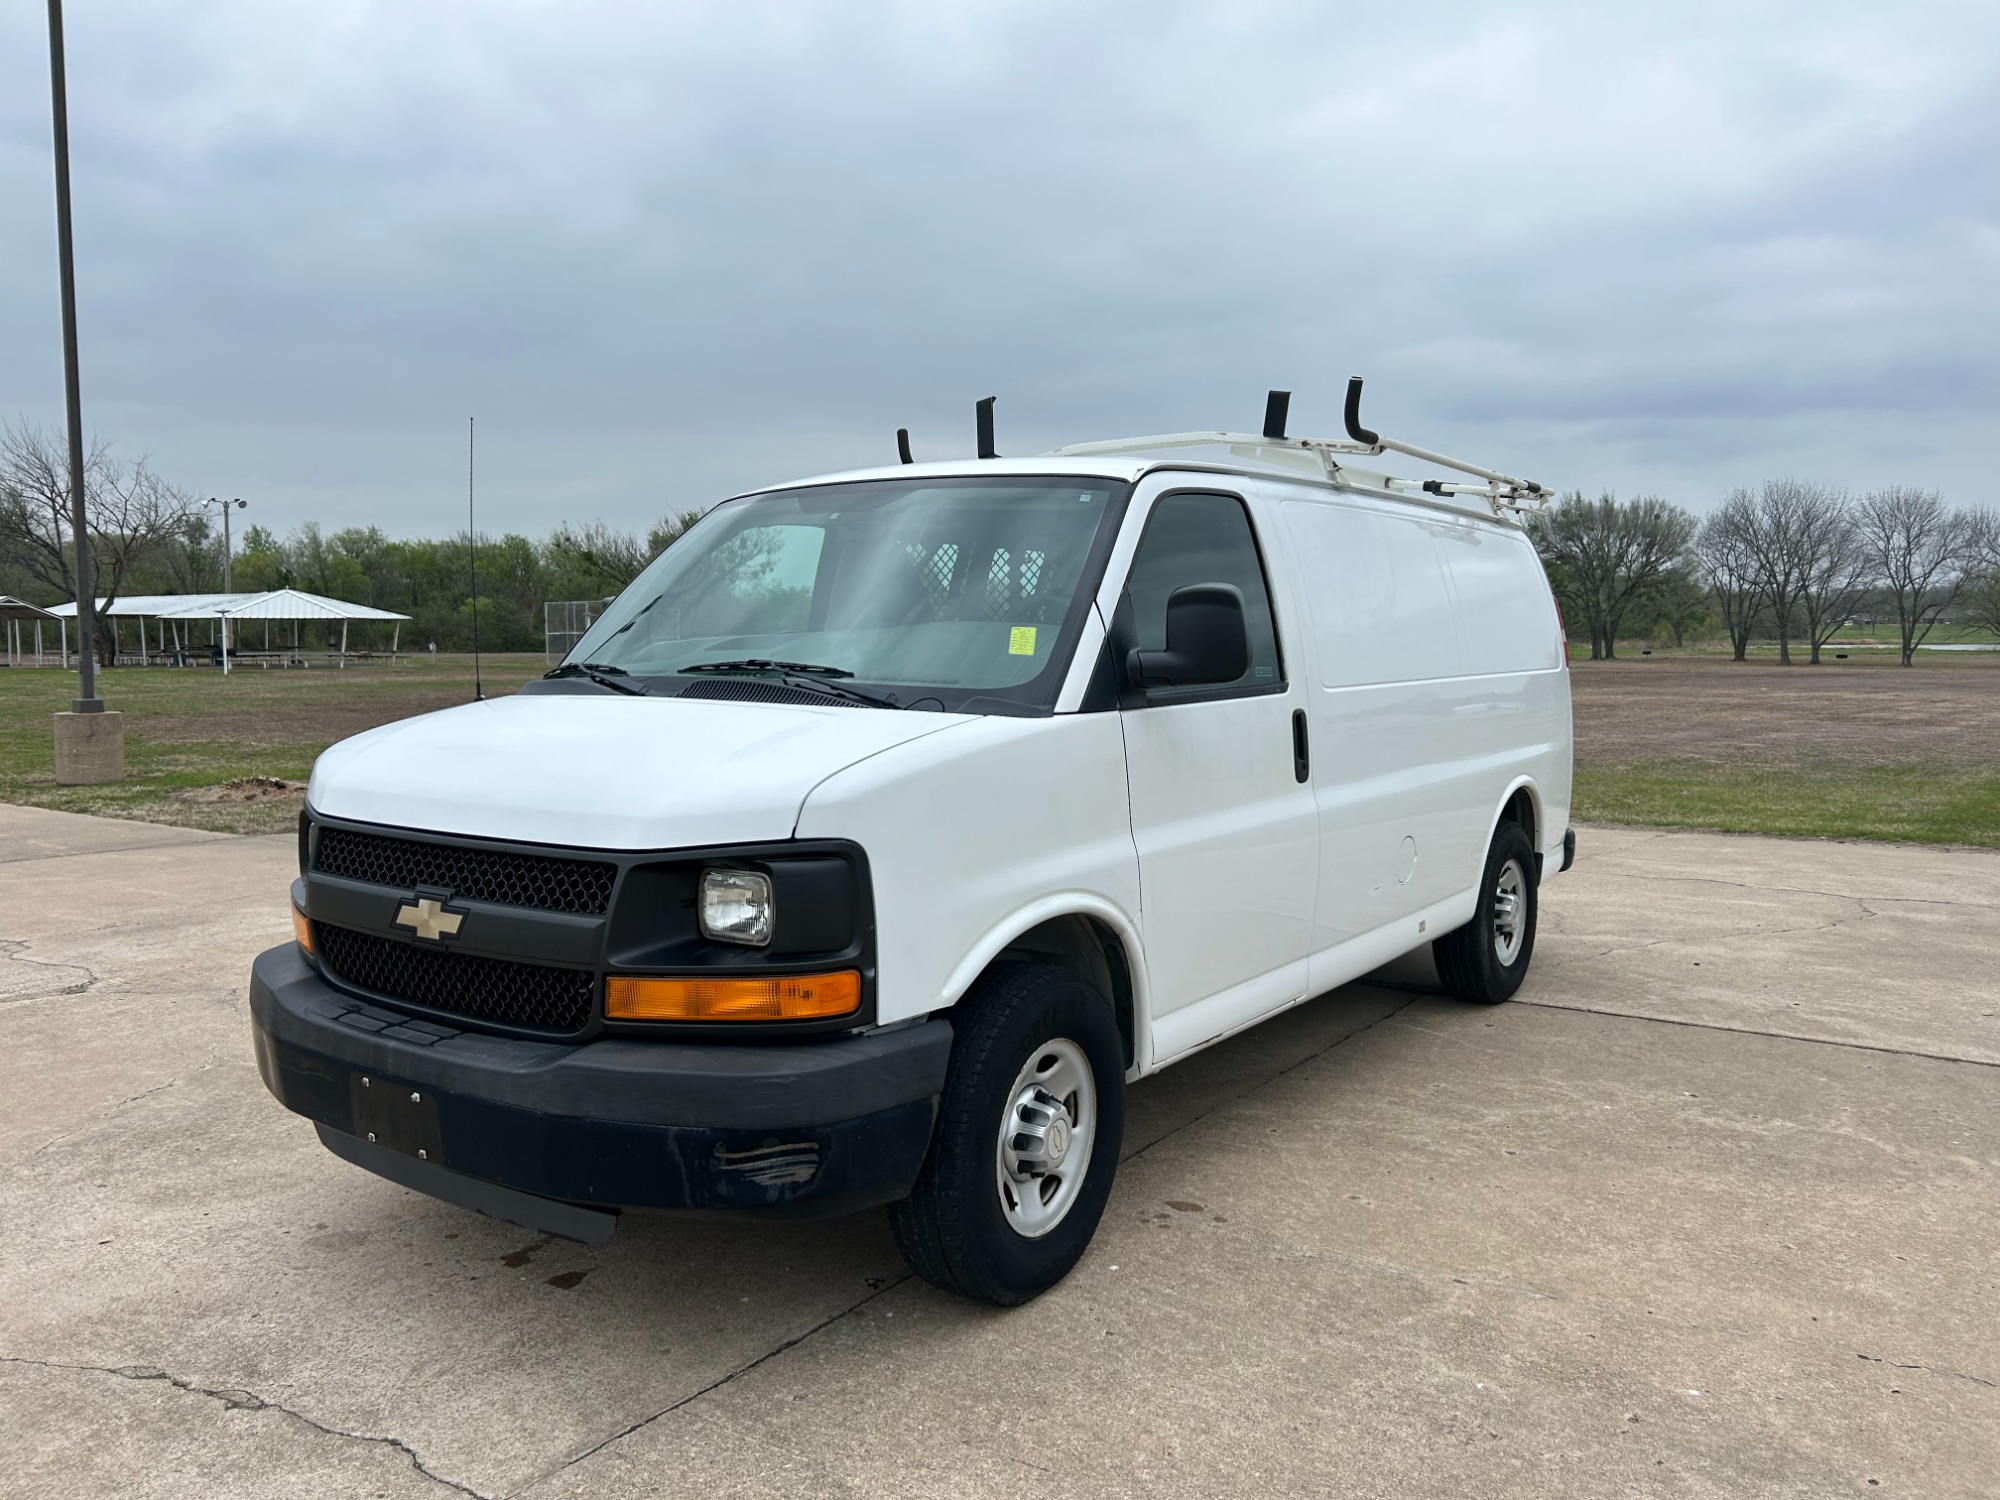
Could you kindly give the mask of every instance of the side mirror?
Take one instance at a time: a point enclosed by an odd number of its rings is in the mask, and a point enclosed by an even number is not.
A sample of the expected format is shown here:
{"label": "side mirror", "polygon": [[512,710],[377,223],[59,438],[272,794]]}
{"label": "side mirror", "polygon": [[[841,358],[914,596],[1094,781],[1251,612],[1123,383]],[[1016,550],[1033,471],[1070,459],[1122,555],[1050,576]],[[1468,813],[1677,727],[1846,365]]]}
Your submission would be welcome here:
{"label": "side mirror", "polygon": [[1244,675],[1249,668],[1250,652],[1242,592],[1232,584],[1210,583],[1179,587],[1167,600],[1164,651],[1131,650],[1127,658],[1127,673],[1135,687],[1185,687],[1231,683]]}

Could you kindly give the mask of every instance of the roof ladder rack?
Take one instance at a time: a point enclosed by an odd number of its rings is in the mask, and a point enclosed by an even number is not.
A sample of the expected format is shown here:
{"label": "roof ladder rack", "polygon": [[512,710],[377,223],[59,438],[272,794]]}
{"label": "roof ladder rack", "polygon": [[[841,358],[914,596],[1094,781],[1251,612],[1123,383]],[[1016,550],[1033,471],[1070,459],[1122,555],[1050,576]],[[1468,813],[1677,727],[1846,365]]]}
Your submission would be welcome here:
{"label": "roof ladder rack", "polygon": [[1222,431],[1180,433],[1068,445],[1054,451],[1061,456],[1100,456],[1188,447],[1227,446],[1240,457],[1258,458],[1285,467],[1297,467],[1302,458],[1315,459],[1327,478],[1336,478],[1342,468],[1335,455],[1373,456],[1392,451],[1476,477],[1483,483],[1387,478],[1382,482],[1390,491],[1441,497],[1476,496],[1487,501],[1495,511],[1521,512],[1546,506],[1552,495],[1545,486],[1385,437],[1361,425],[1359,409],[1363,378],[1355,375],[1348,382],[1344,416],[1349,442],[1285,437],[1290,392],[1271,391],[1268,398],[1263,433],[1255,435]]}

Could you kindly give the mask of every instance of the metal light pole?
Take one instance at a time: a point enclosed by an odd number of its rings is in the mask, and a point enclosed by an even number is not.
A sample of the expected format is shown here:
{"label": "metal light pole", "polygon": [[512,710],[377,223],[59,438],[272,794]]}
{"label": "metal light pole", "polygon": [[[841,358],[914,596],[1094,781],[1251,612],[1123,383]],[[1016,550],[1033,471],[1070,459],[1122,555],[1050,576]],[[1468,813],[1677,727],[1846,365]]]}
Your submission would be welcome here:
{"label": "metal light pole", "polygon": [[69,163],[63,21],[60,0],[48,0],[52,114],[70,490],[75,553],[80,692],[68,714],[57,713],[54,720],[55,778],[58,784],[94,784],[122,780],[125,772],[122,714],[107,713],[96,693],[94,649],[95,621],[95,580],[90,555],[82,434]]}
{"label": "metal light pole", "polygon": [[95,691],[94,633],[95,623],[94,573],[91,568],[84,479],[67,119],[66,81],[61,0],[48,0],[55,177],[69,469],[76,570],[80,695],[73,703],[73,712],[100,713],[104,706]]}
{"label": "metal light pole", "polygon": [[248,502],[240,498],[225,500],[211,497],[203,503],[212,506],[219,506],[221,510],[225,544],[224,563],[224,593],[233,592],[231,567],[233,554],[230,527],[230,507],[245,508]]}
{"label": "metal light pole", "polygon": [[[246,508],[247,502],[240,498],[225,500],[211,497],[203,503],[210,506],[219,506],[221,510],[225,542],[224,563],[224,593],[233,593],[232,574],[233,547],[231,542],[230,519],[231,508]],[[226,665],[229,619],[223,616],[221,626],[224,650],[225,670]]]}

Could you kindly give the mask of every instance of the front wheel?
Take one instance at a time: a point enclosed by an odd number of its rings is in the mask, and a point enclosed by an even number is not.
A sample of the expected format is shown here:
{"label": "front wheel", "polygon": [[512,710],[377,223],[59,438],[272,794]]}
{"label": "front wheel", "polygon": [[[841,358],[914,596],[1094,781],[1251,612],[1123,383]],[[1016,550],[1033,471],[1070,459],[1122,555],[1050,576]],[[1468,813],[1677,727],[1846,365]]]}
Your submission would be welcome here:
{"label": "front wheel", "polygon": [[888,1207],[896,1244],[917,1273],[945,1290],[1002,1306],[1025,1303],[1064,1277],[1086,1249],[1108,1201],[1122,1137],[1124,1072],[1120,1037],[1110,1006],[1099,993],[1066,968],[1023,962],[1001,966],[984,976],[961,1006],[930,1153],[910,1197]]}
{"label": "front wheel", "polygon": [[1500,823],[1486,857],[1473,920],[1432,944],[1437,971],[1448,991],[1461,1000],[1484,1003],[1505,1002],[1519,989],[1528,969],[1534,945],[1538,900],[1535,853],[1527,833],[1515,822]]}

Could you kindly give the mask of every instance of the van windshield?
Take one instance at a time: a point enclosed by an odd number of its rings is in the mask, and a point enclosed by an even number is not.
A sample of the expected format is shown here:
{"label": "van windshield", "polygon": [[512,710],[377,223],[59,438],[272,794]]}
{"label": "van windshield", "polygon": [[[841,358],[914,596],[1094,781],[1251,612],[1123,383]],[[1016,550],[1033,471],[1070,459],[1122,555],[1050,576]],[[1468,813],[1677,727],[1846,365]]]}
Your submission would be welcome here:
{"label": "van windshield", "polygon": [[628,586],[565,659],[641,679],[759,673],[755,663],[828,669],[823,677],[896,703],[977,712],[1042,712],[1051,707],[1095,582],[1100,577],[1127,486],[1101,478],[917,479],[826,486],[747,496],[717,506]]}

